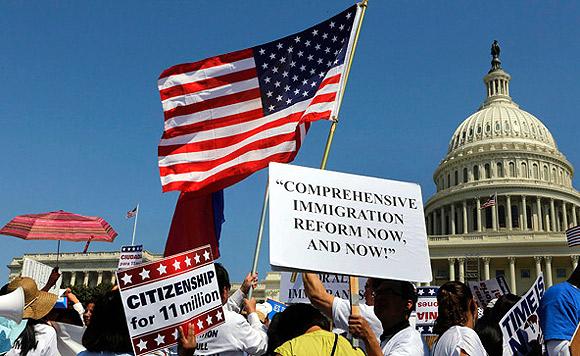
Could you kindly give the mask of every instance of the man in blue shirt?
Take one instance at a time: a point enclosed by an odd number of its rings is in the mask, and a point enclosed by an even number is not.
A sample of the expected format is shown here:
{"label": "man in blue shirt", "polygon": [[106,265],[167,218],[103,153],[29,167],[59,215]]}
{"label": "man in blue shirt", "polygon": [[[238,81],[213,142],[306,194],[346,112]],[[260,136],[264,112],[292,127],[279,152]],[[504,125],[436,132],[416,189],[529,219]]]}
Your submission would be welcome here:
{"label": "man in blue shirt", "polygon": [[543,332],[547,350],[549,356],[556,355],[570,355],[569,344],[576,329],[580,322],[580,265],[578,265],[568,280],[562,283],[557,284],[548,289],[541,300],[539,311],[540,324]]}

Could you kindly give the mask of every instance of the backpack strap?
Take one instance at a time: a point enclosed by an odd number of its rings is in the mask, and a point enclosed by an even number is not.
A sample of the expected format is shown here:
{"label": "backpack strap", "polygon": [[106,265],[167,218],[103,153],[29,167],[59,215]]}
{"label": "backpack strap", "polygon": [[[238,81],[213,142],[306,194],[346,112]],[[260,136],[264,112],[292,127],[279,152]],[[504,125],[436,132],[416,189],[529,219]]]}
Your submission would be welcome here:
{"label": "backpack strap", "polygon": [[330,356],[334,356],[336,350],[338,338],[338,334],[335,333],[334,336],[335,336],[334,338],[334,342],[332,350]]}

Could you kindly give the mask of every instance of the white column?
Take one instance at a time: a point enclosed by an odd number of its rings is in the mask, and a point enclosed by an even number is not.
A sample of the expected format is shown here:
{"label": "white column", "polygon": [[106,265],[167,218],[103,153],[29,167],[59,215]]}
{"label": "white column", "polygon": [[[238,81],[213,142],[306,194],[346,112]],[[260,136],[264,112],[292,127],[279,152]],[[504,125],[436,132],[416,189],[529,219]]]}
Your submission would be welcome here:
{"label": "white column", "polygon": [[562,201],[562,213],[563,221],[564,231],[568,229],[568,222],[567,209],[566,202],[564,201]]}
{"label": "white column", "polygon": [[579,257],[578,255],[572,255],[571,258],[572,266],[574,271],[577,268]]}
{"label": "white column", "polygon": [[511,202],[511,198],[508,194],[506,197],[506,201],[507,209],[506,208],[507,217],[506,221],[508,229],[511,230],[512,230],[512,215]]}
{"label": "white column", "polygon": [[541,267],[541,263],[542,257],[540,256],[534,256],[536,272],[536,279],[542,271]]}
{"label": "white column", "polygon": [[555,206],[553,198],[550,198],[550,215],[551,221],[552,231],[556,232],[558,230],[556,222]]}
{"label": "white column", "polygon": [[456,229],[455,222],[456,224],[455,217],[455,205],[453,204],[451,204],[451,215],[450,220],[451,230],[451,234],[454,235],[456,234]]}
{"label": "white column", "polygon": [[115,271],[112,271],[110,283],[112,284],[110,285],[115,285],[116,279]]}
{"label": "white column", "polygon": [[451,281],[455,281],[455,258],[448,258],[449,268],[449,280]]}
{"label": "white column", "polygon": [[545,273],[546,289],[552,286],[552,265],[551,267],[552,256],[545,256]]}
{"label": "white column", "polygon": [[547,205],[544,209],[544,230],[548,232],[553,231],[551,227],[550,220],[550,210],[548,206]]}
{"label": "white column", "polygon": [[572,205],[572,217],[573,225],[576,226],[578,225],[576,209],[576,206],[574,205]]}
{"label": "white column", "polygon": [[510,285],[511,293],[516,294],[517,294],[516,289],[516,281],[515,262],[515,257],[508,257],[509,264],[510,280]]}
{"label": "white column", "polygon": [[101,284],[102,282],[103,273],[102,271],[98,271],[97,280],[97,284],[96,284],[97,286]]}
{"label": "white column", "polygon": [[89,280],[89,272],[84,272],[84,276],[83,283],[84,286],[88,286]]}
{"label": "white column", "polygon": [[463,283],[465,282],[465,259],[463,258],[458,258],[459,268],[459,281]]}
{"label": "white column", "polygon": [[463,220],[463,233],[466,234],[468,233],[468,228],[467,209],[467,203],[464,199],[463,204],[462,216]]}
{"label": "white column", "polygon": [[477,213],[477,231],[480,232],[482,231],[481,207],[480,198],[477,198],[477,207],[476,205]]}
{"label": "white column", "polygon": [[441,226],[441,235],[445,235],[445,211],[444,207],[441,207],[440,210],[440,214],[441,214],[440,218]]}
{"label": "white column", "polygon": [[536,231],[542,231],[542,219],[543,219],[541,207],[541,199],[542,198],[538,197],[536,199],[536,213],[537,217],[536,222],[537,220],[537,226]]}
{"label": "white column", "polygon": [[70,283],[69,281],[71,287],[74,286],[75,286],[76,278],[76,272],[72,271],[74,272],[71,272],[71,276]]}
{"label": "white column", "polygon": [[483,257],[484,267],[484,280],[489,280],[490,278],[490,257]]}
{"label": "white column", "polygon": [[522,230],[524,231],[528,229],[527,224],[527,216],[526,201],[526,197],[524,196],[522,196],[522,217],[523,215],[522,221],[520,225]]}

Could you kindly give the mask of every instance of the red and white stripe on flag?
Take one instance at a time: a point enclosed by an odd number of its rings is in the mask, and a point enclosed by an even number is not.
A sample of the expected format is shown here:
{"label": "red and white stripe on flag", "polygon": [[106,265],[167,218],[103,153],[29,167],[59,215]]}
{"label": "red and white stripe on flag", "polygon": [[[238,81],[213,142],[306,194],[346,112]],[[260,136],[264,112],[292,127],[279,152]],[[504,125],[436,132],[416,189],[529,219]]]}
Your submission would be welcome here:
{"label": "red and white stripe on flag", "polygon": [[580,225],[573,227],[566,230],[566,235],[569,248],[570,247],[576,246],[580,246]]}
{"label": "red and white stripe on flag", "polygon": [[293,160],[312,121],[332,118],[337,111],[339,93],[343,86],[345,61],[351,50],[354,39],[355,23],[360,11],[356,5],[330,19],[299,33],[263,45],[210,58],[193,63],[177,65],[165,70],[159,77],[158,84],[165,118],[163,135],[158,147],[158,160],[163,191],[175,190],[213,192],[235,183],[272,162],[289,162]]}

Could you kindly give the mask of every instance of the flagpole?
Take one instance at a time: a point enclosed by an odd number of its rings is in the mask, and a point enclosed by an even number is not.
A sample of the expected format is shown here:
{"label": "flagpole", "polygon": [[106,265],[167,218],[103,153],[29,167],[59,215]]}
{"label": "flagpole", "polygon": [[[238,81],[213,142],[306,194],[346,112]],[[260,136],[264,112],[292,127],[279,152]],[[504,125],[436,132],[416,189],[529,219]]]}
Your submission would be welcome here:
{"label": "flagpole", "polygon": [[[337,101],[338,103],[336,114],[332,119],[333,121],[330,128],[320,167],[321,170],[325,170],[327,163],[330,150],[338,121],[338,117],[342,102],[351,67],[355,53],[362,25],[368,2],[368,0],[364,0],[360,3],[361,9],[361,14],[358,23],[353,44],[353,47],[349,57],[345,73],[343,84]],[[297,277],[297,272],[292,272],[291,278],[291,282],[294,283]]]}
{"label": "flagpole", "polygon": [[[361,14],[358,22],[352,49],[349,56],[344,78],[337,102],[337,109],[335,115],[331,118],[332,122],[327,139],[320,167],[321,170],[325,170],[337,123],[338,123],[338,117],[346,86],[359,37],[363,19],[367,6],[368,0],[363,0],[359,5],[361,8]],[[256,274],[260,247],[262,239],[269,196],[269,189],[267,184],[263,204],[255,250],[251,274]],[[291,278],[292,282],[296,281],[297,273],[293,271]],[[248,293],[248,298],[252,298],[252,289],[251,287]]]}
{"label": "flagpole", "polygon": [[134,227],[132,237],[132,241],[131,245],[133,246],[134,244],[136,232],[136,228],[137,222],[139,211],[139,202],[137,205],[135,219],[134,223]]}

